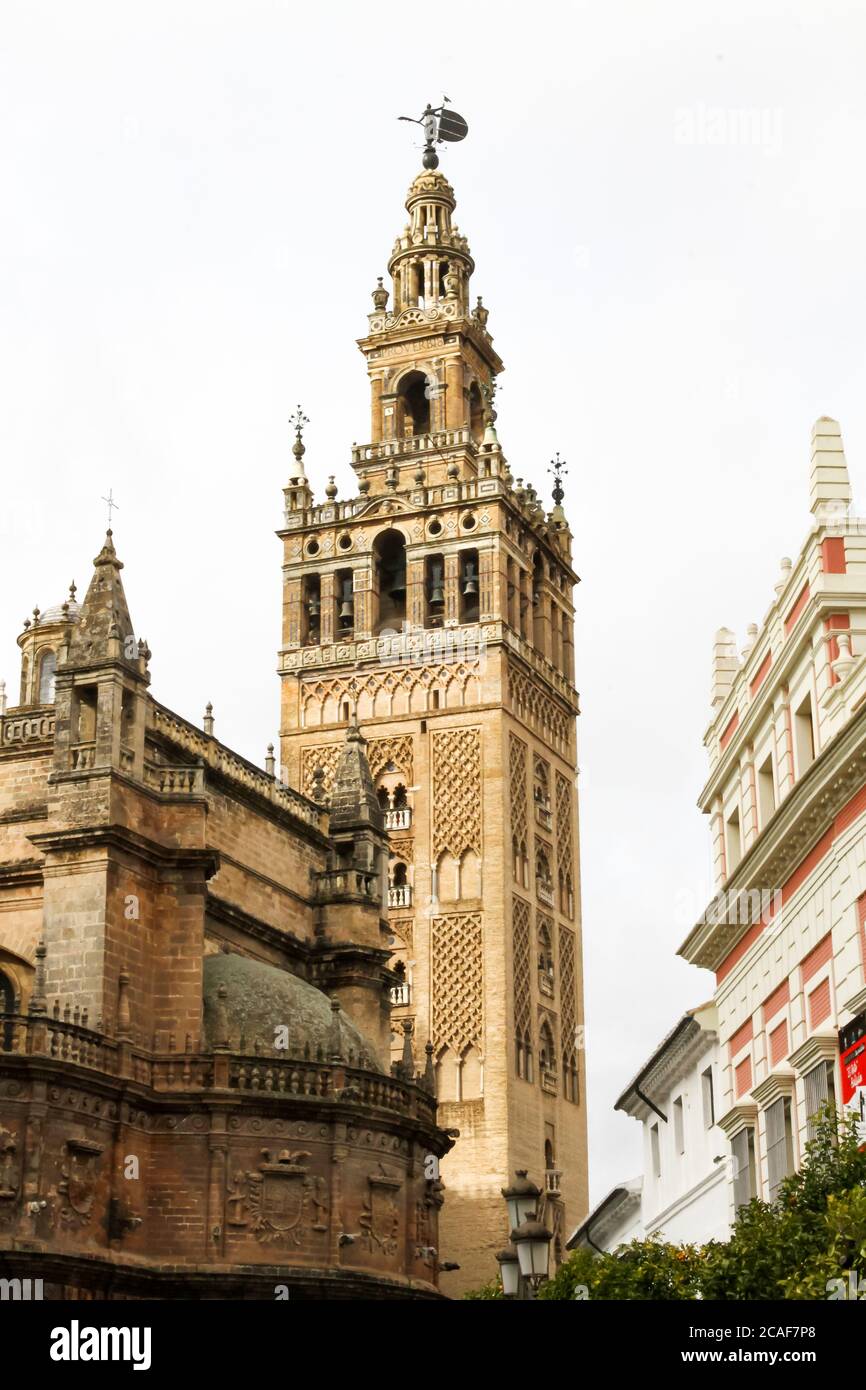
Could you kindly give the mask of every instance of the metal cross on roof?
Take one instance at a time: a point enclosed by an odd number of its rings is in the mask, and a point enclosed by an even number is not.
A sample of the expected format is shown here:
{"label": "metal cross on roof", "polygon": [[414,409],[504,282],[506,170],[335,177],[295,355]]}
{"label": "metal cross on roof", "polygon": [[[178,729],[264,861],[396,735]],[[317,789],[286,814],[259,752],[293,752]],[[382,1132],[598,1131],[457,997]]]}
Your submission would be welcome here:
{"label": "metal cross on roof", "polygon": [[113,498],[113,491],[110,487],[108,496],[101,499],[108,505],[108,529],[111,530],[112,524],[112,511],[115,509],[119,509],[119,504],[116,503]]}

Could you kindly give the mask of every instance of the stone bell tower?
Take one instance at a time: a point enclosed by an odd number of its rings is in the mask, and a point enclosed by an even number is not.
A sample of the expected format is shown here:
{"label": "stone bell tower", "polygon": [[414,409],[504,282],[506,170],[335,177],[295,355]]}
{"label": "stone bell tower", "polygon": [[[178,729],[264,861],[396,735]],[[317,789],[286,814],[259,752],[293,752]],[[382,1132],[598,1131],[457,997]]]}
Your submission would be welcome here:
{"label": "stone bell tower", "polygon": [[546,1211],[560,1249],[587,1206],[586,1138],[576,768],[572,544],[557,470],[553,509],[546,511],[533,489],[513,480],[498,440],[492,401],[501,369],[480,297],[471,308],[472,256],[454,220],[455,194],[442,173],[426,168],[409,187],[406,222],[388,261],[391,291],[378,279],[366,335],[359,341],[371,382],[371,442],[352,447],[358,495],[341,502],[332,478],[316,506],[305,470],[301,412],[285,496],[283,591],[281,758],[286,779],[314,798],[327,801],[346,731],[356,718],[366,738],[374,788],[389,836],[388,914],[400,983],[392,992],[395,1061],[401,1057],[402,1021],[412,1019],[417,1041],[432,1038],[442,1125],[461,1132],[441,1171],[447,1188],[438,1257],[462,1266],[442,1287],[453,1294],[491,1278],[508,1233],[501,1189],[519,1167],[544,1184]]}

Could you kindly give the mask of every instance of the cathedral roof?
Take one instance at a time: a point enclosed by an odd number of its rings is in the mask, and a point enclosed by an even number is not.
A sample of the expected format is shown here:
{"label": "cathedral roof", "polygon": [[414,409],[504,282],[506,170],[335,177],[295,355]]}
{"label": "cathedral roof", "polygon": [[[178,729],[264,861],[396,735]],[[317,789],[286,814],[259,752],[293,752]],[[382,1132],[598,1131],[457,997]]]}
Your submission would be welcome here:
{"label": "cathedral roof", "polygon": [[[334,1008],[328,996],[289,971],[233,953],[222,952],[205,958],[203,991],[204,1003],[204,1033],[210,1047],[227,1041],[217,1035],[223,1031],[234,1050],[244,1038],[246,1051],[253,1053],[257,1039],[266,1054],[272,1052],[277,1028],[287,1027],[289,1031],[286,1057],[303,1057],[307,1046],[313,1058],[321,1048],[321,1057],[326,1061],[338,1051],[343,1060],[382,1070],[375,1048],[342,1012]],[[221,985],[226,987],[224,997],[219,994]]]}

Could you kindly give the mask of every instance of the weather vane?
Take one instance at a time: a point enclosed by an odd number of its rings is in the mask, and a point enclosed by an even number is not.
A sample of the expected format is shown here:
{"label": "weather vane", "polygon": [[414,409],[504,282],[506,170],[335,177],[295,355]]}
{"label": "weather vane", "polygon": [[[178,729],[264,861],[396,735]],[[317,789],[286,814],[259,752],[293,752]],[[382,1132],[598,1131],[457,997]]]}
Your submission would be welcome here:
{"label": "weather vane", "polygon": [[551,464],[547,471],[553,475],[555,480],[552,493],[553,499],[556,505],[561,505],[565,495],[562,480],[563,475],[568,473],[567,463],[561,459],[558,450],[555,459],[551,460]]}
{"label": "weather vane", "polygon": [[296,410],[289,418],[289,423],[295,427],[296,436],[299,441],[302,439],[303,429],[305,425],[309,423],[309,419],[303,412],[301,405],[297,404]]}
{"label": "weather vane", "polygon": [[113,491],[110,487],[108,496],[101,498],[108,506],[108,529],[111,530],[112,526],[112,511],[115,509],[119,509],[119,505],[113,500]]}
{"label": "weather vane", "polygon": [[439,158],[434,147],[436,143],[461,141],[468,133],[468,125],[464,118],[445,105],[451,99],[444,95],[442,106],[434,108],[428,104],[420,118],[402,116],[397,119],[421,125],[425,136],[425,145],[422,161],[424,168],[432,170],[439,166]]}

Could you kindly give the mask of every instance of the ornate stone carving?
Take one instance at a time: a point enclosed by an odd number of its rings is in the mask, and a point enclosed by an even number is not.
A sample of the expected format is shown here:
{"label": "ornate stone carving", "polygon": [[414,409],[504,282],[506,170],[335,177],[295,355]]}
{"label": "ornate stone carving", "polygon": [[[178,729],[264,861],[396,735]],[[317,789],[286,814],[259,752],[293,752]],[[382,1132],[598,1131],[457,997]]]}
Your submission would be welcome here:
{"label": "ornate stone carving", "polygon": [[380,1162],[377,1173],[368,1175],[368,1190],[359,1220],[365,1246],[370,1253],[378,1252],[390,1256],[397,1254],[400,1223],[400,1210],[396,1197],[402,1186],[403,1180],[388,1173]]}
{"label": "ornate stone carving", "polygon": [[562,1035],[563,1051],[570,1056],[576,1049],[576,989],[575,966],[575,933],[561,924],[559,931],[560,1012],[562,1023]]}
{"label": "ornate stone carving", "polygon": [[514,734],[509,733],[509,776],[512,834],[519,843],[526,841],[527,831],[527,745]]}
{"label": "ornate stone carving", "polygon": [[[367,755],[374,782],[390,763],[403,774],[410,785],[414,780],[413,736],[407,734],[369,740],[367,748]],[[310,797],[314,788],[314,775],[317,768],[321,767],[325,774],[323,784],[326,792],[330,791],[342,743],[335,743],[306,748],[302,752],[301,778],[303,792]]]}
{"label": "ornate stone carving", "polygon": [[518,718],[538,732],[550,746],[567,755],[570,753],[572,724],[571,716],[555,704],[530,677],[509,666],[508,675],[508,697],[510,705]]}
{"label": "ornate stone carving", "polygon": [[63,1200],[59,1214],[61,1224],[68,1227],[79,1228],[88,1224],[91,1220],[96,1193],[100,1157],[103,1151],[103,1145],[78,1138],[67,1140],[63,1148],[60,1167],[60,1179],[56,1186],[56,1192]]}
{"label": "ornate stone carving", "polygon": [[310,1235],[327,1233],[328,1205],[326,1183],[322,1176],[311,1173],[306,1162],[312,1155],[308,1150],[291,1151],[284,1148],[273,1162],[270,1149],[261,1149],[262,1161],[255,1171],[236,1170],[230,1178],[226,1198],[227,1226],[232,1229],[250,1229],[260,1244],[301,1245]]}
{"label": "ornate stone carving", "polygon": [[10,1220],[16,1205],[21,1182],[20,1161],[17,1150],[17,1137],[13,1132],[0,1126],[0,1223]]}
{"label": "ornate stone carving", "polygon": [[480,1044],[483,1037],[483,982],[482,919],[480,913],[434,916],[432,925],[433,987],[433,1039],[437,1049],[448,1044],[459,1056],[469,1044]]}
{"label": "ornate stone carving", "polygon": [[523,1047],[532,1046],[531,975],[531,908],[523,899],[516,896],[512,899],[514,1023],[516,1037]]}
{"label": "ornate stone carving", "polygon": [[[570,894],[574,887],[572,787],[570,781],[557,771],[555,800],[556,808],[556,845],[557,865],[560,882]],[[566,901],[560,903],[560,907],[566,907]]]}
{"label": "ornate stone carving", "polygon": [[473,851],[480,856],[482,851],[482,832],[481,730],[477,728],[444,730],[433,734],[432,742],[433,858],[437,862],[446,851],[459,861],[467,851]]}

